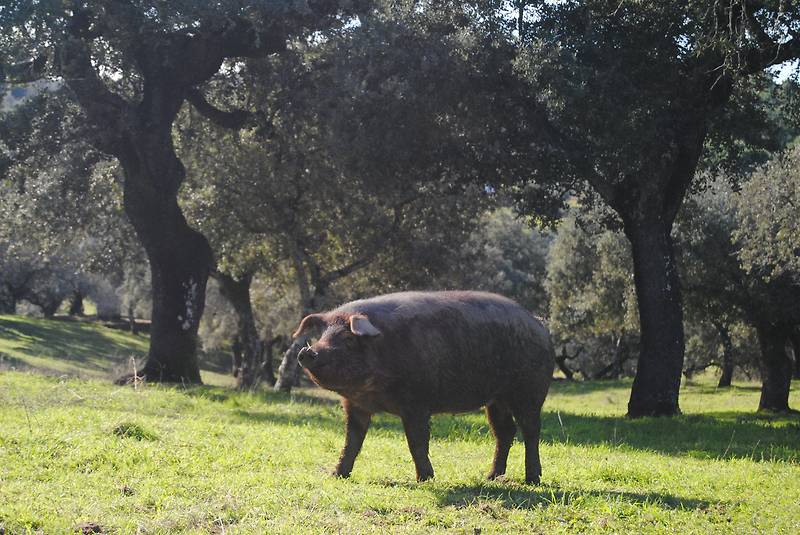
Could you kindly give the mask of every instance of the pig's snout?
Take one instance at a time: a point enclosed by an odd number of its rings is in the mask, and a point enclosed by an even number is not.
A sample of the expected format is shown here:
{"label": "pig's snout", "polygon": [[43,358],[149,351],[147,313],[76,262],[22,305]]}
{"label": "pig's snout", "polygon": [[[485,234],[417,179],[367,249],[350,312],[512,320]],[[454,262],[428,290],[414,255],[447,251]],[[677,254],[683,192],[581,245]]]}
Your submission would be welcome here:
{"label": "pig's snout", "polygon": [[298,354],[298,361],[301,366],[305,366],[305,365],[314,361],[319,354],[310,347],[303,347]]}

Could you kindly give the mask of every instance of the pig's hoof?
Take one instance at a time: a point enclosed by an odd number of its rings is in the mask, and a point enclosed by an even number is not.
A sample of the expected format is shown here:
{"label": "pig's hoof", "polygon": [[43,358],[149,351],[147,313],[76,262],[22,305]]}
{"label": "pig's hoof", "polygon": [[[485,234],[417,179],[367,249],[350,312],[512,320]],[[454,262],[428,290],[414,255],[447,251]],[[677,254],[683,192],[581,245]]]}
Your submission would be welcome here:
{"label": "pig's hoof", "polygon": [[434,478],[434,474],[431,470],[431,472],[428,472],[417,474],[417,480],[418,482],[422,482],[430,480]]}
{"label": "pig's hoof", "polygon": [[500,479],[504,479],[504,473],[500,472],[496,472],[492,471],[487,476],[487,480],[493,481],[494,480]]}
{"label": "pig's hoof", "polygon": [[540,479],[541,479],[539,475],[535,475],[537,476],[530,477],[526,477],[525,483],[528,484],[535,485],[539,485],[540,483]]}
{"label": "pig's hoof", "polygon": [[349,478],[350,474],[350,472],[340,471],[338,468],[331,473],[331,475],[338,478],[345,479]]}

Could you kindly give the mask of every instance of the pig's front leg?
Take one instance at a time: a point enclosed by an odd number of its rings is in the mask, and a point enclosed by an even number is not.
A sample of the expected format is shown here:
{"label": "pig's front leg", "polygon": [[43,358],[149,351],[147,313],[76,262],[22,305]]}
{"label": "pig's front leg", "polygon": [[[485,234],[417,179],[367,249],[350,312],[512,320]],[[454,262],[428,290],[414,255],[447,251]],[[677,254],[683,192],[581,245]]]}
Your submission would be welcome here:
{"label": "pig's front leg", "polygon": [[434,477],[434,472],[428,456],[430,433],[430,413],[424,409],[419,411],[410,411],[402,416],[402,420],[406,435],[409,448],[415,464],[417,481],[424,481]]}
{"label": "pig's front leg", "polygon": [[351,403],[348,399],[342,400],[346,418],[346,433],[345,444],[336,468],[333,474],[339,477],[348,477],[352,470],[355,459],[360,451],[371,420],[371,413],[363,410]]}

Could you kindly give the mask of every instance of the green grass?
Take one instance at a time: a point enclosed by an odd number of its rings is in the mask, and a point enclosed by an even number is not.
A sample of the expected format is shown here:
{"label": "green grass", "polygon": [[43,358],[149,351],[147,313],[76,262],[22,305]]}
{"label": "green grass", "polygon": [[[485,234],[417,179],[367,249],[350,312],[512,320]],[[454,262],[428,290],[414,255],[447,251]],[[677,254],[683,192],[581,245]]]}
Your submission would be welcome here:
{"label": "green grass", "polygon": [[[545,406],[542,453],[543,483],[535,487],[523,484],[523,444],[512,447],[507,480],[485,482],[494,446],[482,413],[433,417],[431,455],[437,479],[418,485],[398,418],[383,415],[376,418],[349,481],[329,477],[343,440],[343,418],[335,396],[318,390],[300,390],[289,396],[270,392],[240,393],[221,387],[114,387],[106,380],[67,378],[16,371],[0,372],[0,525],[8,532],[68,533],[82,523],[93,522],[115,533],[512,533],[637,532],[686,533],[741,532],[800,533],[800,419],[794,416],[772,417],[754,414],[758,399],[757,385],[741,383],[728,390],[715,390],[707,380],[683,386],[681,402],[685,415],[672,419],[624,419],[629,382],[556,383]],[[796,390],[791,404],[800,405]]]}
{"label": "green grass", "polygon": [[[67,319],[51,320],[9,315],[0,315],[0,368],[14,368],[24,370],[31,370],[50,375],[84,378],[110,379],[132,369],[131,356],[140,365],[148,350],[148,337],[144,335],[133,336],[129,333],[92,323]],[[201,359],[203,383],[223,386],[233,385],[232,379],[211,363]]]}

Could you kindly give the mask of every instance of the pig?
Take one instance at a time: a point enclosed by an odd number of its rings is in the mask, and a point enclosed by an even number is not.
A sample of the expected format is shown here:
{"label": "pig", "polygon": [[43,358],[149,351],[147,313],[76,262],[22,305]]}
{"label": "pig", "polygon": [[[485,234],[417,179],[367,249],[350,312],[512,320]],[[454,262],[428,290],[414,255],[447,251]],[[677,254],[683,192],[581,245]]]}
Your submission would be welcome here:
{"label": "pig", "polygon": [[505,474],[508,454],[519,425],[525,445],[525,481],[539,484],[542,473],[538,449],[541,411],[551,381],[554,365],[554,352],[548,330],[539,319],[510,299],[491,293],[472,291],[444,291],[440,292],[401,292],[350,302],[330,311],[307,315],[293,335],[298,337],[322,330],[318,341],[298,352],[298,360],[308,377],[316,384],[341,395],[346,418],[345,443],[334,474],[341,477],[349,477],[374,413],[387,412],[400,417],[415,466],[417,481],[426,481],[435,475],[428,456],[431,414],[467,412],[484,407],[496,444],[489,480]]}

